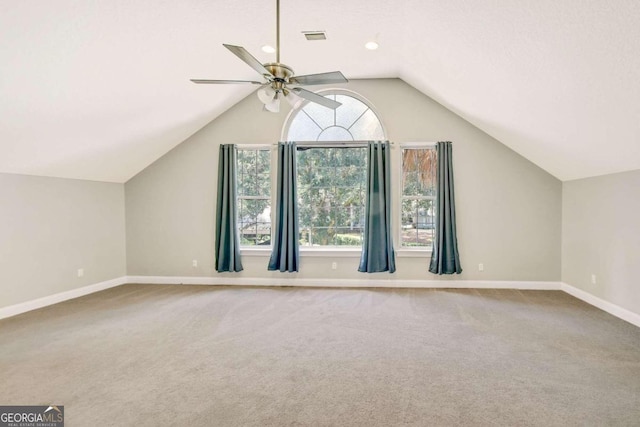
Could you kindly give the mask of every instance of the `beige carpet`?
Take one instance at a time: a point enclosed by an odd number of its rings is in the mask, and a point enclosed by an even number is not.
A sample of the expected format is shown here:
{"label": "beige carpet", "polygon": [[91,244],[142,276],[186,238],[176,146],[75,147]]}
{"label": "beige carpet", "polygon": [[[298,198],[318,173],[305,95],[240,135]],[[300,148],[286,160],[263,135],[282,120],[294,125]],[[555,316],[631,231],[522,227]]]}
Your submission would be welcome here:
{"label": "beige carpet", "polygon": [[0,321],[0,404],[65,404],[66,426],[218,426],[261,425],[286,426],[503,425],[507,426],[640,425],[640,329],[557,291],[478,290],[411,290],[256,288],[144,285],[128,285]]}

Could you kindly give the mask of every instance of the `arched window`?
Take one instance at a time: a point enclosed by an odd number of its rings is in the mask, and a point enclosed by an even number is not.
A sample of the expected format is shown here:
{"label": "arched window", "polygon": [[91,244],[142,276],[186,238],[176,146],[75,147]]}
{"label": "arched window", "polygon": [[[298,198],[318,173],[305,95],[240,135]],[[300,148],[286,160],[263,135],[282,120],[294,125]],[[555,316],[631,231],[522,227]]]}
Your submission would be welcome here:
{"label": "arched window", "polygon": [[307,101],[300,108],[292,110],[285,123],[283,131],[283,140],[294,141],[329,141],[382,140],[386,139],[384,128],[379,118],[368,101],[354,92],[343,90],[329,90],[317,92],[326,97],[343,104],[335,110]]}
{"label": "arched window", "polygon": [[310,247],[343,246],[361,247],[364,228],[364,201],[366,197],[366,173],[367,153],[366,144],[352,141],[385,140],[385,134],[381,121],[369,103],[362,97],[352,92],[343,90],[328,90],[320,94],[343,104],[335,110],[308,101],[291,112],[285,123],[282,136],[284,140],[300,142],[297,157],[300,241],[301,245]]}

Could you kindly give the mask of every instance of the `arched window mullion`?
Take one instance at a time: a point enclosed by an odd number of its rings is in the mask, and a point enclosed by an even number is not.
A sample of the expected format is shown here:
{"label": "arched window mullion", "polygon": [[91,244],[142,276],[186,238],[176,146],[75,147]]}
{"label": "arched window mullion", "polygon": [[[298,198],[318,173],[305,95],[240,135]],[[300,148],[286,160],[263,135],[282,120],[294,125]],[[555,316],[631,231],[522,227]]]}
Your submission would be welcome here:
{"label": "arched window mullion", "polygon": [[[322,133],[322,131],[326,128],[324,128],[318,124],[316,120],[308,113],[303,109],[301,111],[320,129],[320,133],[318,135]],[[289,140],[288,137],[287,140]]]}
{"label": "arched window mullion", "polygon": [[[351,131],[350,130],[370,109],[371,108],[366,108],[363,112],[362,114],[355,119],[347,129],[347,130]],[[374,113],[375,115],[375,112]]]}

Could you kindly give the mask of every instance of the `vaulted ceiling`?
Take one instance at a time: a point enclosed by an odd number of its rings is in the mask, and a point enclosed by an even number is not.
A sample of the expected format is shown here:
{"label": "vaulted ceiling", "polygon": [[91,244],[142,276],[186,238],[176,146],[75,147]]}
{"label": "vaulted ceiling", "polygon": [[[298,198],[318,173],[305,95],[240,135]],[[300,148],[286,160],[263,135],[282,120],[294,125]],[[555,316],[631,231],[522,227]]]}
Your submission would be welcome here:
{"label": "vaulted ceiling", "polygon": [[[393,2],[386,0],[281,0],[282,61],[294,67],[297,74],[341,70],[349,78],[399,77],[562,180],[574,179],[640,168],[640,3],[636,0],[489,0],[408,0]],[[222,42],[244,46],[262,62],[274,62],[274,55],[261,52],[262,44],[275,44],[275,0],[220,1],[216,0],[55,0],[0,0],[0,172],[124,182],[254,90],[253,86],[199,86],[189,82],[189,78],[254,79],[256,73],[222,47]],[[326,30],[328,40],[308,42],[300,32],[308,30]],[[376,51],[365,50],[363,44],[376,39],[381,47]]]}

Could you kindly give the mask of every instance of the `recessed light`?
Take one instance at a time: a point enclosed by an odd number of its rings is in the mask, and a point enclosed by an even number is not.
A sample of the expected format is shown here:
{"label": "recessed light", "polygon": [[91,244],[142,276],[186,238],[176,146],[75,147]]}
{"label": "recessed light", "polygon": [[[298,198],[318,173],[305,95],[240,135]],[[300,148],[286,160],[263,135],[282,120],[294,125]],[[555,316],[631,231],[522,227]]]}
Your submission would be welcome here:
{"label": "recessed light", "polygon": [[275,53],[275,48],[269,45],[263,45],[261,49],[262,49],[263,52],[268,53]]}
{"label": "recessed light", "polygon": [[377,42],[373,41],[372,41],[365,43],[365,48],[369,50],[374,50],[378,49],[379,46]]}

